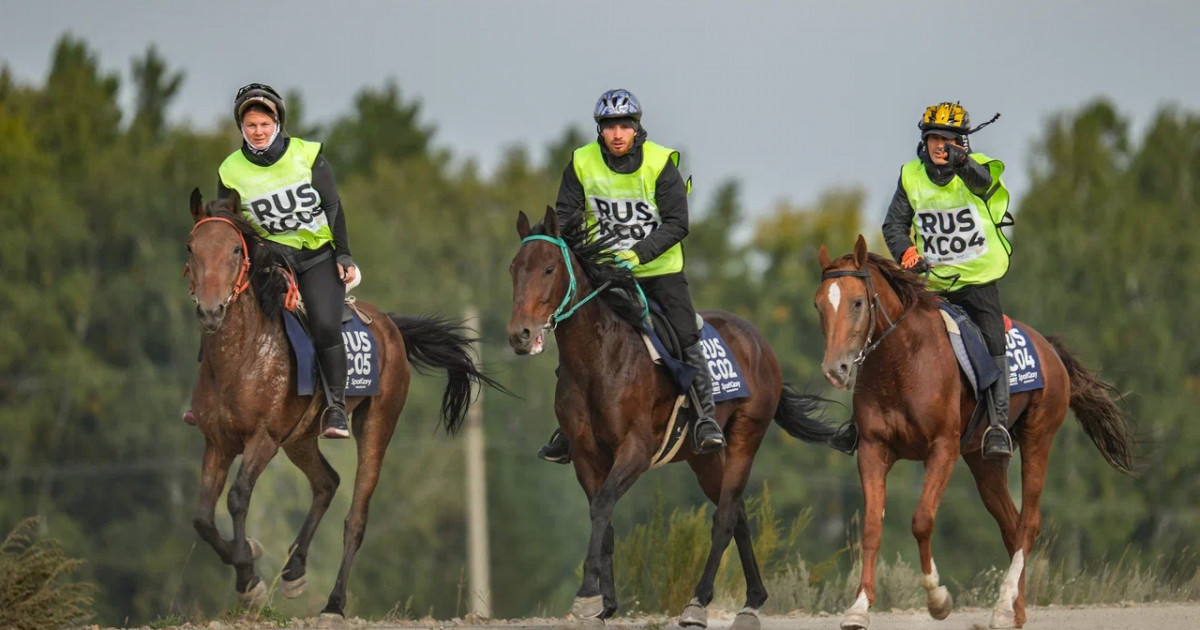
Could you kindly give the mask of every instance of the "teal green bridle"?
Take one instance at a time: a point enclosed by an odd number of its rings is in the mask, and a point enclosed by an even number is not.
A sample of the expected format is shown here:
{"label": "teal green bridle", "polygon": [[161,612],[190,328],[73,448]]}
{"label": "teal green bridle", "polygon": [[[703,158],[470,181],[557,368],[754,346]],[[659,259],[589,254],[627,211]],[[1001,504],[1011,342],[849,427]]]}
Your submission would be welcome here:
{"label": "teal green bridle", "polygon": [[[568,245],[564,239],[535,233],[522,239],[522,244],[537,240],[549,242],[559,247],[569,274],[569,285],[562,301],[548,320],[545,327],[553,331],[559,323],[567,319],[581,307],[608,288],[611,282],[605,282],[572,306],[568,307],[578,292],[578,287]],[[649,317],[648,304],[640,286],[636,286],[643,306],[643,320]]]}

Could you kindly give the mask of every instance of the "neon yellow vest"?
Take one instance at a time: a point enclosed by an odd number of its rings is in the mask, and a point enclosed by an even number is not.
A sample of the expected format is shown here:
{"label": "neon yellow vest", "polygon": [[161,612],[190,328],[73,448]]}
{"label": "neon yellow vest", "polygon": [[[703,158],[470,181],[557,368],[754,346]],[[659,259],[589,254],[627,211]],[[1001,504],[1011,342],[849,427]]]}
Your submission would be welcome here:
{"label": "neon yellow vest", "polygon": [[914,212],[913,224],[917,249],[934,267],[928,282],[929,289],[935,291],[953,291],[969,285],[978,285],[998,280],[1007,273],[1012,247],[999,227],[1008,210],[1009,194],[1001,178],[1004,168],[1003,163],[974,152],[969,157],[986,166],[991,174],[993,182],[990,198],[986,202],[971,192],[961,178],[954,176],[946,186],[937,186],[928,176],[920,158],[909,162],[902,167],[901,181]]}
{"label": "neon yellow vest", "polygon": [[239,149],[226,158],[219,168],[219,176],[225,187],[237,191],[240,197],[243,215],[260,235],[269,240],[298,249],[317,249],[333,241],[332,229],[322,208],[320,195],[312,185],[312,168],[321,148],[321,143],[305,141],[294,137],[289,139],[288,149],[276,163],[265,167],[250,162]]}
{"label": "neon yellow vest", "polygon": [[[663,222],[655,201],[656,181],[669,160],[677,166],[680,153],[647,140],[642,146],[643,158],[641,168],[630,174],[615,173],[605,164],[599,142],[593,142],[575,150],[573,156],[574,170],[584,190],[586,220],[589,227],[598,224],[597,236],[606,236],[616,231],[620,237],[613,250],[628,250],[655,230]],[[632,272],[635,277],[649,277],[681,272],[684,263],[681,243],[677,243],[657,258],[634,267]]]}

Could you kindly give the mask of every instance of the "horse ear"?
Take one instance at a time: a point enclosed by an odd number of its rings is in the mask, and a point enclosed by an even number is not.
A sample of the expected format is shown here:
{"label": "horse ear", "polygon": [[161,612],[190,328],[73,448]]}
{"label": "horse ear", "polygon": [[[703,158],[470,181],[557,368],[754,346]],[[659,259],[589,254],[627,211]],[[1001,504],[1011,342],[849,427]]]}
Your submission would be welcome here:
{"label": "horse ear", "polygon": [[527,216],[523,211],[519,211],[516,227],[519,237],[523,239],[527,237],[531,234],[531,229],[529,220]]}
{"label": "horse ear", "polygon": [[560,228],[557,215],[553,207],[547,206],[546,214],[543,219],[543,225],[545,226],[547,234],[554,237],[560,237]]}
{"label": "horse ear", "polygon": [[240,195],[237,190],[231,190],[230,195],[226,200],[228,211],[235,215],[241,214],[241,210]]}
{"label": "horse ear", "polygon": [[864,238],[860,233],[854,247],[854,257],[856,264],[859,269],[865,268],[868,260],[867,254],[868,252],[866,243]]}
{"label": "horse ear", "polygon": [[818,253],[818,260],[820,267],[823,271],[829,267],[831,263],[827,249],[825,244],[821,244]]}
{"label": "horse ear", "polygon": [[194,221],[194,222],[198,222],[204,218],[206,214],[201,193],[198,187],[191,192],[189,208]]}

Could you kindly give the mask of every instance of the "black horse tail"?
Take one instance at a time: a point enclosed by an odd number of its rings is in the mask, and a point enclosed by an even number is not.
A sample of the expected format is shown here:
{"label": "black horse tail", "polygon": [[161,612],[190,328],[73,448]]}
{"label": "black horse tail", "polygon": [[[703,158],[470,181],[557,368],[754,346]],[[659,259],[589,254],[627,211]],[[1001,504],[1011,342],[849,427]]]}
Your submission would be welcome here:
{"label": "black horse tail", "polygon": [[1070,406],[1084,430],[1110,465],[1123,473],[1134,474],[1134,452],[1137,440],[1124,407],[1123,395],[1113,386],[1099,379],[1070,353],[1061,339],[1047,336],[1047,341],[1053,346],[1067,370],[1070,381]]}
{"label": "black horse tail", "polygon": [[448,382],[442,401],[442,418],[446,431],[451,434],[456,433],[463,423],[471,397],[472,387],[485,385],[508,394],[507,389],[481,371],[470,351],[470,346],[476,339],[470,336],[471,331],[465,327],[440,318],[409,317],[388,313],[389,317],[398,328],[404,340],[408,359],[419,373],[428,374],[430,370],[443,369],[447,372]]}
{"label": "black horse tail", "polygon": [[829,400],[819,396],[801,393],[793,385],[785,384],[783,388],[781,398],[774,416],[776,423],[790,435],[805,442],[827,444],[836,435],[837,429],[826,421],[821,412]]}

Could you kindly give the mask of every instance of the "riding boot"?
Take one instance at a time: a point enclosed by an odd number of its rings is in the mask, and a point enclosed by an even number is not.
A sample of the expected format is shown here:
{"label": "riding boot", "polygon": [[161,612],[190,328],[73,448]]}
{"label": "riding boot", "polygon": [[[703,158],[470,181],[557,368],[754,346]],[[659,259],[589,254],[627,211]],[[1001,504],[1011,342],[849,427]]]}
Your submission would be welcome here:
{"label": "riding boot", "polygon": [[722,430],[715,420],[715,407],[712,395],[712,380],[700,342],[684,349],[684,360],[688,364],[698,369],[691,388],[692,399],[695,403],[697,415],[693,436],[695,450],[699,453],[706,453],[718,450],[725,446],[726,441]]}
{"label": "riding boot", "polygon": [[564,435],[560,429],[555,429],[546,445],[542,446],[537,452],[537,456],[542,459],[552,463],[567,464],[571,462],[568,438]]}
{"label": "riding boot", "polygon": [[323,429],[321,437],[335,439],[348,438],[350,434],[345,406],[345,395],[347,364],[345,349],[343,343],[316,351],[321,375],[324,382],[326,395],[326,407],[323,413]]}
{"label": "riding boot", "polygon": [[1011,457],[1012,453],[1012,439],[1007,429],[1010,393],[1009,388],[1009,373],[1007,356],[992,357],[1000,373],[1000,378],[988,389],[989,415],[989,426],[984,435],[982,449],[984,458],[995,459]]}

